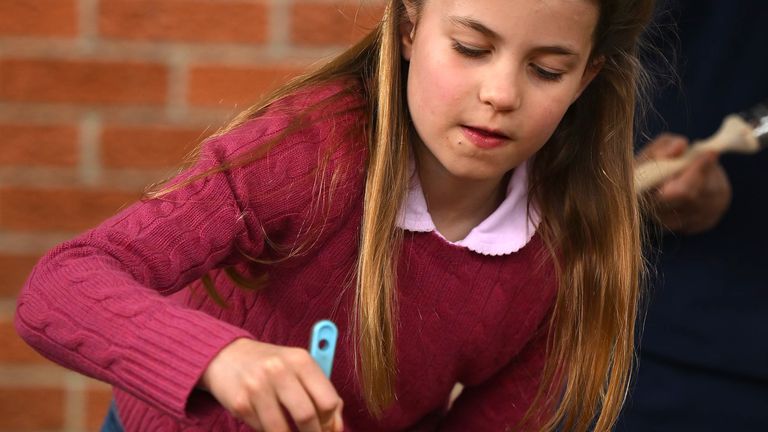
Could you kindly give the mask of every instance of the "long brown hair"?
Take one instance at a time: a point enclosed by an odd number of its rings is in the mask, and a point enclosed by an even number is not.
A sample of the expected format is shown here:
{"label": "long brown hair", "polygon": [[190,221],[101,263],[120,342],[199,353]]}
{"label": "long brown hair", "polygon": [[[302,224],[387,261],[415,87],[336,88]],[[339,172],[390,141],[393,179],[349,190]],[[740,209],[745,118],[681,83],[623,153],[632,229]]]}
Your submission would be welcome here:
{"label": "long brown hair", "polygon": [[551,384],[554,377],[561,376],[565,389],[544,397],[557,398],[559,406],[548,426],[549,430],[562,421],[565,430],[586,430],[592,423],[595,431],[611,430],[625,399],[633,362],[635,327],[640,294],[641,276],[644,272],[640,210],[633,183],[633,125],[641,91],[647,80],[638,59],[638,40],[653,14],[654,2],[646,0],[599,0],[600,16],[594,37],[592,57],[604,59],[602,70],[566,114],[550,141],[535,155],[530,174],[530,196],[539,205],[543,218],[539,231],[556,257],[560,285],[552,318],[552,335],[544,382]]}
{"label": "long brown hair", "polygon": [[[547,363],[536,401],[546,407],[555,406],[544,429],[553,430],[560,424],[567,430],[609,430],[615,422],[627,390],[633,359],[635,322],[643,264],[641,250],[640,215],[632,177],[633,119],[643,76],[637,57],[639,36],[652,15],[654,0],[596,0],[601,13],[593,40],[592,58],[605,61],[602,70],[568,111],[549,142],[534,157],[530,173],[530,197],[541,213],[540,233],[558,270],[559,289],[552,317]],[[405,74],[400,45],[400,26],[407,18],[403,0],[389,0],[380,24],[365,38],[321,68],[292,81],[247,110],[217,133],[222,135],[261,113],[277,100],[308,87],[350,77],[361,81],[368,115],[368,158],[366,168],[364,208],[357,265],[355,322],[359,359],[359,373],[369,411],[377,415],[393,401],[395,376],[396,262],[402,232],[396,227],[396,216],[407,190],[408,169],[407,156],[413,134],[405,99]],[[262,155],[254,154],[228,163],[187,180],[243,165]],[[419,12],[425,0],[405,0]],[[161,196],[172,189],[165,188],[151,196]],[[532,406],[528,414],[541,414]]]}

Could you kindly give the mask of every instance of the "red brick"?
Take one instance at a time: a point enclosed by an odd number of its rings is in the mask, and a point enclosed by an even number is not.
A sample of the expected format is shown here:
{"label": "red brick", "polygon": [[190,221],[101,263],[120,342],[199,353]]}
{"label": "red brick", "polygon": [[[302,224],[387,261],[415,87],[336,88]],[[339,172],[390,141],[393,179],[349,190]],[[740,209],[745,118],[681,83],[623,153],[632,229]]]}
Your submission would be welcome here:
{"label": "red brick", "polygon": [[290,15],[291,23],[291,39],[294,44],[315,46],[319,45],[348,44],[357,40],[375,28],[383,14],[383,5],[379,3],[348,0],[339,0],[328,3],[298,2],[292,6]]}
{"label": "red brick", "polygon": [[155,105],[165,103],[167,90],[167,69],[162,65],[146,63],[126,62],[35,60],[8,59],[0,61],[0,100],[23,102],[39,102]]}
{"label": "red brick", "polygon": [[39,258],[38,256],[20,256],[16,255],[0,254],[0,275],[3,275],[0,279],[0,298],[6,298],[15,297],[24,283],[32,268]]}
{"label": "red brick", "polygon": [[1,188],[0,193],[0,200],[4,205],[0,207],[0,229],[5,229],[23,231],[70,230],[79,231],[94,226],[113,214],[122,207],[137,200],[141,196],[139,192],[133,193],[96,190],[56,189]]}
{"label": "red brick", "polygon": [[64,423],[65,391],[60,388],[19,388],[5,387],[0,389],[0,430],[6,431],[10,430],[20,432],[43,430],[62,430]]}
{"label": "red brick", "polygon": [[105,167],[112,168],[135,168],[146,169],[172,167],[181,165],[186,155],[202,140],[204,131],[200,129],[180,128],[166,126],[138,127],[111,125],[105,127],[102,134],[102,161]]}
{"label": "red brick", "polygon": [[54,0],[40,1],[18,0],[2,0],[0,4],[0,35],[7,36],[51,36],[58,37],[77,36],[77,0]]}
{"label": "red brick", "polygon": [[100,4],[99,26],[101,34],[107,37],[140,40],[157,40],[213,42],[264,43],[268,34],[268,7],[264,4],[251,1],[169,0],[102,0]]}
{"label": "red brick", "polygon": [[3,348],[0,351],[0,366],[12,364],[48,363],[49,361],[35,351],[24,342],[17,334],[11,320],[0,321],[0,343]]}
{"label": "red brick", "polygon": [[99,431],[100,427],[103,422],[112,398],[112,392],[110,387],[106,385],[101,385],[97,386],[93,385],[86,390],[86,430],[95,432]]}
{"label": "red brick", "polygon": [[281,66],[266,68],[239,68],[210,65],[193,67],[190,73],[190,87],[188,91],[188,102],[193,105],[218,106],[228,108],[238,105],[244,108],[258,101],[264,94],[302,72],[301,68],[285,66]]}
{"label": "red brick", "polygon": [[66,125],[32,125],[0,124],[0,166],[11,166],[15,165],[28,166],[74,166],[78,160],[77,148],[78,130],[75,126]]}

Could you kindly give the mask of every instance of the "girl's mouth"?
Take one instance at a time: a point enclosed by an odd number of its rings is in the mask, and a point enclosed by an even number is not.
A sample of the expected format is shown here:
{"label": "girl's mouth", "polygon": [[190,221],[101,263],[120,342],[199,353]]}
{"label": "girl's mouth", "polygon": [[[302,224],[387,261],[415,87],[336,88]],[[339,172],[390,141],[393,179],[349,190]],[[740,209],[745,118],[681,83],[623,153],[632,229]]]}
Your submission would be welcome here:
{"label": "girl's mouth", "polygon": [[510,138],[502,133],[480,128],[462,125],[461,129],[465,136],[477,147],[485,149],[489,149],[501,146],[510,140]]}

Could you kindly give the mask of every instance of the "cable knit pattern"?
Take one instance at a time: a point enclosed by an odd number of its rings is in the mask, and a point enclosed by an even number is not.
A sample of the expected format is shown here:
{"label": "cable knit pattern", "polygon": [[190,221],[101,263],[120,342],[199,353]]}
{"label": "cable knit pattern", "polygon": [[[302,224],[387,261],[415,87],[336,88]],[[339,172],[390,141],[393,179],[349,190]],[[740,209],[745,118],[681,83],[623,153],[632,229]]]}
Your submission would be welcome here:
{"label": "cable knit pattern", "polygon": [[[484,256],[445,241],[435,233],[406,232],[398,266],[399,306],[397,346],[397,400],[378,420],[367,414],[354,364],[354,345],[349,317],[354,298],[354,273],[362,208],[366,150],[363,125],[367,118],[358,87],[342,84],[307,91],[276,104],[266,114],[206,143],[197,164],[174,180],[172,184],[253,151],[265,151],[256,161],[199,179],[161,198],[137,203],[97,227],[53,249],[37,264],[19,298],[15,324],[20,335],[45,356],[67,367],[113,384],[120,418],[128,431],[173,431],[250,430],[194,386],[212,357],[236,338],[245,337],[282,345],[306,346],[312,323],[325,317],[334,320],[341,331],[332,380],[345,402],[346,431],[445,430],[497,431],[516,424],[535,394],[543,362],[546,336],[544,330],[554,299],[555,285],[551,263],[542,260],[544,247],[537,235],[516,253],[502,256]],[[223,272],[228,266],[251,277],[266,277],[263,287],[255,291],[237,287]],[[203,290],[198,279],[209,273],[226,306],[217,305]],[[445,413],[447,398],[456,381],[467,387],[450,412]],[[271,265],[257,264],[246,257],[274,259],[285,255],[286,248],[298,252]],[[300,114],[308,119],[298,127],[295,121]]]}

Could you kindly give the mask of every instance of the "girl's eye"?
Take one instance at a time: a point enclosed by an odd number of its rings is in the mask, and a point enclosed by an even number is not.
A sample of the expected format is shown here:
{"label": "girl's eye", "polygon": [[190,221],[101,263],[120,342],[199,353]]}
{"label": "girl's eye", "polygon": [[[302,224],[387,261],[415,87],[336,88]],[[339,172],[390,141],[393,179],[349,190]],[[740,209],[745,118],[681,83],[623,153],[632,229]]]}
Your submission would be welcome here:
{"label": "girl's eye", "polygon": [[488,53],[488,50],[470,48],[456,41],[453,41],[453,49],[462,55],[472,58],[478,58]]}
{"label": "girl's eye", "polygon": [[534,64],[533,63],[532,67],[536,75],[540,78],[547,81],[559,81],[562,77],[563,74],[559,72],[554,72]]}

